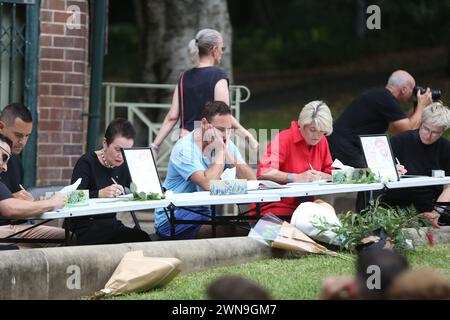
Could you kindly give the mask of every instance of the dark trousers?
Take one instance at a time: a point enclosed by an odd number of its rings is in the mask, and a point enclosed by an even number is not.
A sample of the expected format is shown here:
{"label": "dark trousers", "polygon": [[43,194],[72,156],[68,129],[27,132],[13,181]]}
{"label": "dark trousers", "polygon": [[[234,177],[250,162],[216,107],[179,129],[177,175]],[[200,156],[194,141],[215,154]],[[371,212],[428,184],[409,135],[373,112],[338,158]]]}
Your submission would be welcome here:
{"label": "dark trousers", "polygon": [[76,244],[79,245],[113,244],[122,243],[151,241],[149,235],[144,231],[124,226],[121,221],[114,218],[96,219],[90,218],[92,219],[77,222],[70,226],[70,230],[75,234],[77,239]]}
{"label": "dark trousers", "polygon": [[18,250],[19,248],[17,246],[13,245],[5,245],[1,244],[0,247],[0,251],[5,250]]}

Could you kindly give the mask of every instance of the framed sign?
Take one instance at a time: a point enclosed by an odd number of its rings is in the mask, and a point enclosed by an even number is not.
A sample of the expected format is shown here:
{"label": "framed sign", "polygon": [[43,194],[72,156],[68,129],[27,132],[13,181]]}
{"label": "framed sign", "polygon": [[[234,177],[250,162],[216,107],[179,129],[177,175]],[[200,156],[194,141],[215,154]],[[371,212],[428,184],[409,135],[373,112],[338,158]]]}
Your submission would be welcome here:
{"label": "framed sign", "polygon": [[163,190],[157,169],[155,160],[154,160],[151,148],[122,148],[122,154],[126,163],[132,180],[137,186],[138,192],[153,193],[158,193],[161,197],[163,194]]}
{"label": "framed sign", "polygon": [[381,135],[361,135],[359,136],[361,143],[367,167],[370,168],[373,173],[381,178],[387,179],[390,181],[398,181],[399,179],[394,158],[389,140],[387,135],[383,134]]}

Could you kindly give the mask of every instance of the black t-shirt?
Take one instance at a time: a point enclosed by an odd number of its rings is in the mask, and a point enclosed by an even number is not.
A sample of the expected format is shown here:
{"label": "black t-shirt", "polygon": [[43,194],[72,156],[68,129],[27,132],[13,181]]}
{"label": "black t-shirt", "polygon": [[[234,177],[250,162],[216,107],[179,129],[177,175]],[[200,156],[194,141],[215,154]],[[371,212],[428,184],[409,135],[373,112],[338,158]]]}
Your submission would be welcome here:
{"label": "black t-shirt", "polygon": [[19,184],[23,184],[24,171],[21,159],[19,156],[12,154],[7,164],[7,171],[0,174],[0,176],[3,182],[13,194],[21,190]]}
{"label": "black t-shirt", "polygon": [[374,88],[364,93],[353,101],[337,120],[334,124],[333,129],[333,133],[328,138],[330,149],[333,159],[339,158],[344,164],[356,167],[365,167],[365,163],[358,135],[382,134],[386,132],[390,123],[402,119],[406,117],[405,113],[401,110],[401,106],[391,93],[385,88]]}
{"label": "black t-shirt", "polygon": [[[0,178],[0,201],[1,201],[12,198],[12,194],[8,188]],[[11,223],[11,220],[1,219],[0,220],[0,225],[7,225]],[[1,212],[0,215],[1,217]]]}
{"label": "black t-shirt", "polygon": [[[435,143],[428,145],[422,144],[419,134],[419,129],[401,133],[391,139],[391,143],[393,152],[400,162],[408,170],[407,174],[431,176],[431,170],[445,170],[446,175],[450,174],[450,142],[443,138],[438,139]],[[436,201],[442,191],[442,186],[425,187],[398,189],[389,190],[383,197],[383,202],[391,205],[397,205],[401,207],[405,207],[413,204],[416,208],[418,212],[431,211],[433,202]]]}
{"label": "black t-shirt", "polygon": [[[210,101],[214,101],[214,93],[216,84],[222,79],[226,79],[228,83],[228,77],[224,71],[215,67],[206,67],[202,68],[193,68],[185,72],[183,76],[183,94],[184,108],[182,111],[181,98],[179,96],[179,114],[182,121],[184,120],[184,128],[190,131],[194,130],[194,121],[200,121],[205,104]],[[181,88],[180,83],[177,84],[180,90]],[[183,127],[180,123],[180,128]],[[179,92],[181,95],[181,90]]]}
{"label": "black t-shirt", "polygon": [[[71,183],[75,183],[78,178],[82,178],[81,184],[79,185],[78,189],[88,189],[90,198],[98,198],[99,190],[104,188],[113,184],[112,177],[119,184],[125,187],[129,187],[131,182],[131,178],[125,162],[120,166],[112,168],[107,168],[101,164],[95,152],[93,151],[82,156],[77,162],[74,168],[71,180]],[[101,215],[97,217],[103,219],[108,218],[114,218],[116,214],[114,212],[113,214]],[[83,217],[71,219],[71,223],[75,222],[88,220],[90,218]]]}

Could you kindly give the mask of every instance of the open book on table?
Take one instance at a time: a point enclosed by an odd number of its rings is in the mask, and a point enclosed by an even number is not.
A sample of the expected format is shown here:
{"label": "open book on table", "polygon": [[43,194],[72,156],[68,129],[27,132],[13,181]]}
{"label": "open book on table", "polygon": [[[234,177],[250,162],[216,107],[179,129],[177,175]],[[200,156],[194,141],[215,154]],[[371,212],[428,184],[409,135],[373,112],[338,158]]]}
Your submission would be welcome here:
{"label": "open book on table", "polygon": [[279,184],[273,181],[267,180],[248,180],[247,183],[247,188],[249,191],[256,190],[264,190],[275,189],[288,188],[286,187],[288,186]]}

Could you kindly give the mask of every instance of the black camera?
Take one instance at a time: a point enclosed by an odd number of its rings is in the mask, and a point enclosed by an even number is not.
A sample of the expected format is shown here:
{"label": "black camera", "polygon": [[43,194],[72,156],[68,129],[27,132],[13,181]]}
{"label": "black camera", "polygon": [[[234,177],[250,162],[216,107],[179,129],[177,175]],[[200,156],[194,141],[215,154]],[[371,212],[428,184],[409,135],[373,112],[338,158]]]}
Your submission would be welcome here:
{"label": "black camera", "polygon": [[[430,89],[432,96],[432,100],[435,101],[439,100],[441,97],[441,90]],[[426,91],[426,89],[420,86],[415,86],[413,90],[413,96],[415,97],[417,96],[417,92],[420,92],[420,94],[424,94]]]}

